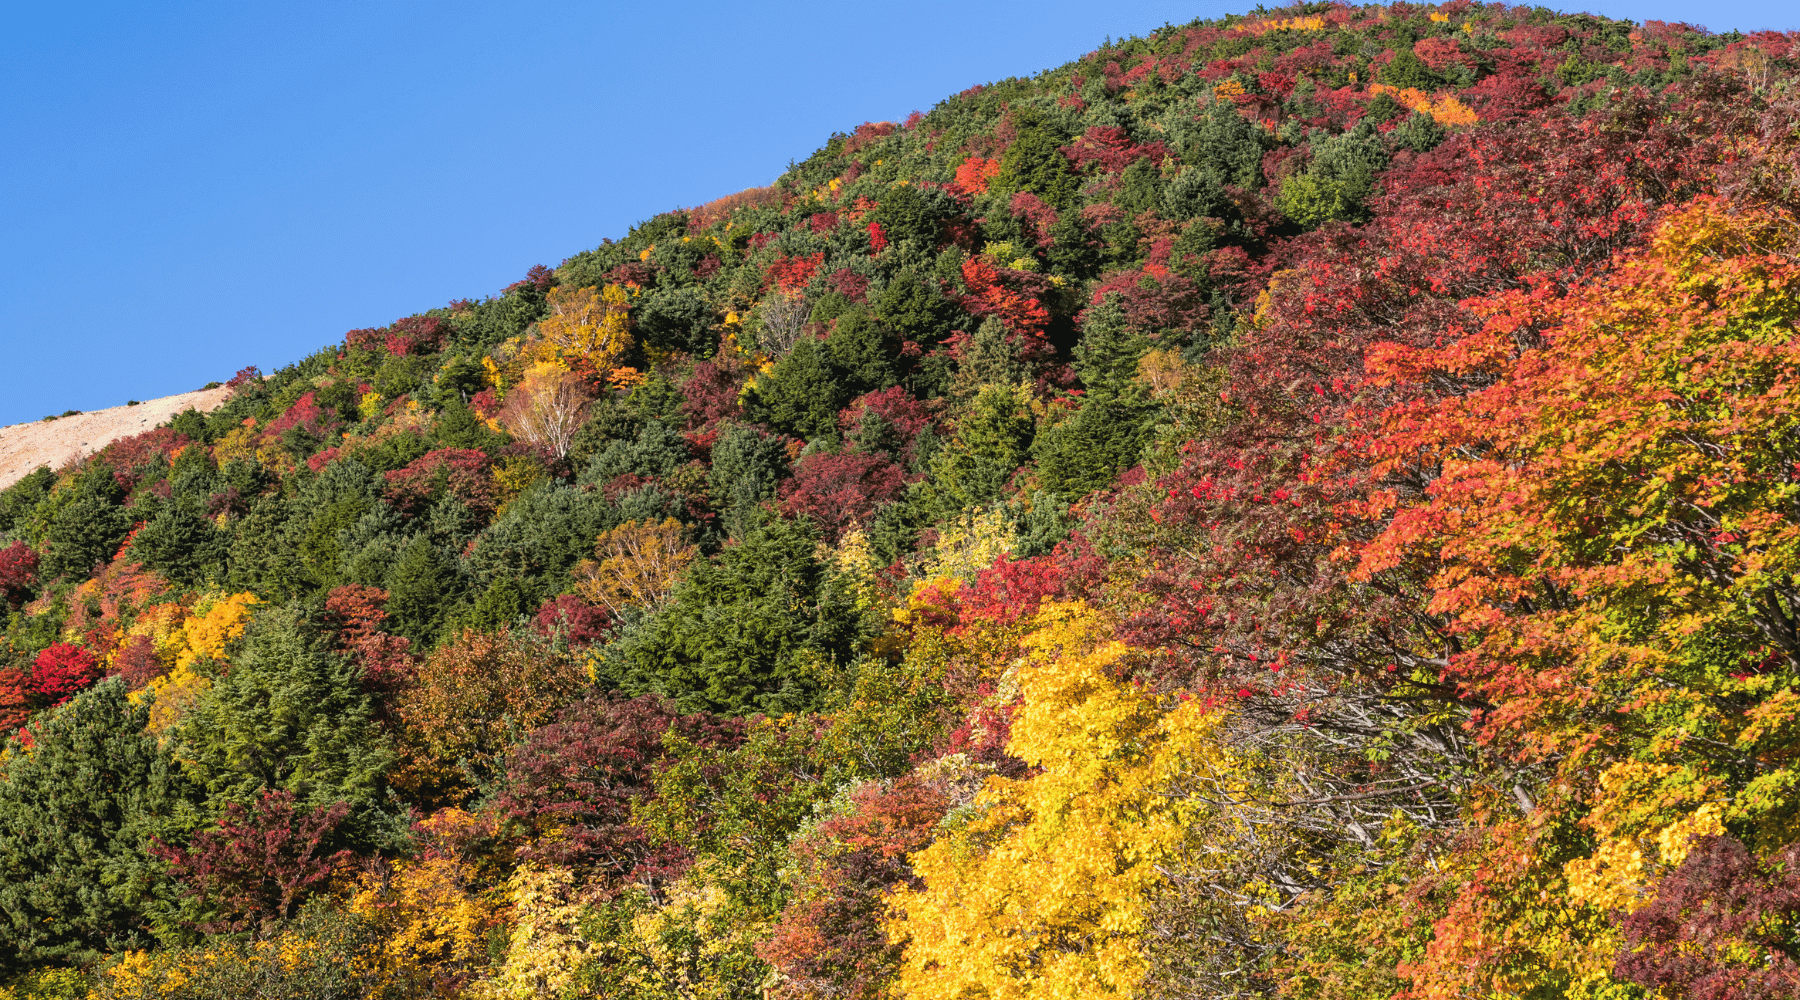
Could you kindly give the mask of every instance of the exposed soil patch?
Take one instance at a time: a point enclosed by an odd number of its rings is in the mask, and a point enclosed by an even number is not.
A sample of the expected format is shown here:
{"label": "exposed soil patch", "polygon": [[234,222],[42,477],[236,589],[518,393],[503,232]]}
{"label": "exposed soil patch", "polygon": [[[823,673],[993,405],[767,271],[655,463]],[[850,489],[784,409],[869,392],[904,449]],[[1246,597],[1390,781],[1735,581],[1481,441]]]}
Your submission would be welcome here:
{"label": "exposed soil patch", "polygon": [[43,464],[58,470],[71,461],[97,451],[113,441],[151,429],[190,407],[205,413],[224,402],[231,390],[224,386],[141,402],[134,406],[120,406],[47,421],[32,422],[0,428],[0,489],[7,487]]}

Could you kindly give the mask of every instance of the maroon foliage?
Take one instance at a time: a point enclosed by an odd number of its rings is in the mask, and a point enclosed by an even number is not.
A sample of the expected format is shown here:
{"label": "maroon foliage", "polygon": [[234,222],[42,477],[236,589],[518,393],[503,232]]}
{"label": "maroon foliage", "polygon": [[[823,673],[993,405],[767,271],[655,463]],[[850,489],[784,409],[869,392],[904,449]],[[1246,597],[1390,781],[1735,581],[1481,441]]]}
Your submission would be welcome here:
{"label": "maroon foliage", "polygon": [[147,636],[132,636],[125,640],[114,656],[112,665],[115,672],[133,690],[141,689],[151,681],[165,672],[165,666],[156,655],[153,640]]}
{"label": "maroon foliage", "polygon": [[319,405],[313,392],[309,391],[300,396],[284,413],[273,420],[264,430],[264,439],[276,438],[290,429],[299,428],[320,439],[328,439],[341,423],[336,413]]}
{"label": "maroon foliage", "polygon": [[128,492],[134,491],[140,481],[153,476],[159,476],[168,470],[171,457],[175,452],[189,445],[191,440],[169,427],[160,427],[115,441],[100,451],[95,460],[111,469],[115,479]]}
{"label": "maroon foliage", "polygon": [[572,645],[585,645],[596,641],[604,636],[610,623],[610,616],[572,594],[564,594],[546,601],[539,607],[534,619],[534,628],[540,634],[548,637],[560,628],[565,640]]}
{"label": "maroon foliage", "polygon": [[477,449],[437,449],[422,456],[403,468],[386,473],[386,498],[390,504],[407,516],[417,516],[446,493],[454,496],[480,517],[492,513],[497,501],[489,472],[489,457]]}
{"label": "maroon foliage", "polygon": [[840,268],[829,277],[828,281],[831,287],[840,293],[857,302],[865,302],[869,282],[866,277],[859,275],[847,268]]}
{"label": "maroon foliage", "polygon": [[337,646],[341,651],[351,654],[362,666],[365,679],[376,690],[396,690],[411,674],[415,664],[409,639],[388,633],[383,627],[389,615],[384,609],[388,593],[380,588],[354,584],[334,588],[327,597],[323,624],[337,634]]}
{"label": "maroon foliage", "polygon": [[1009,204],[1009,210],[1012,215],[1026,222],[1039,246],[1047,246],[1055,242],[1050,235],[1051,228],[1058,220],[1058,216],[1054,208],[1033,193],[1022,191],[1014,194]]}
{"label": "maroon foliage", "polygon": [[1753,858],[1741,842],[1726,836],[1697,837],[1685,861],[1656,884],[1653,901],[1621,919],[1625,942],[1617,960],[1615,976],[1658,991],[1658,995],[1689,1000],[1754,1000],[1800,995],[1800,950],[1792,933],[1800,914],[1800,844],[1790,844],[1768,862]]}
{"label": "maroon foliage", "polygon": [[914,879],[907,856],[929,845],[951,801],[944,791],[910,776],[890,784],[867,784],[851,793],[849,811],[824,821],[794,841],[792,848],[799,890],[794,901],[784,909],[770,938],[757,948],[760,955],[780,970],[784,978],[771,995],[792,998],[826,995],[871,1000],[886,995],[883,987],[896,971],[902,946],[889,940],[882,926],[887,890]]}
{"label": "maroon foliage", "polygon": [[1140,145],[1132,142],[1123,128],[1116,126],[1095,126],[1061,151],[1078,170],[1089,164],[1098,164],[1102,172],[1110,173],[1122,170],[1138,159],[1148,157],[1153,164],[1161,162],[1168,154],[1166,146],[1159,141]]}
{"label": "maroon foliage", "polygon": [[[935,428],[934,410],[929,402],[916,399],[903,388],[895,386],[882,391],[866,394],[854,400],[839,414],[839,423],[848,438],[859,443],[863,450],[884,452],[898,463],[909,466],[914,458],[914,445],[921,432]],[[878,434],[870,425],[877,422],[882,425]]]}
{"label": "maroon foliage", "polygon": [[545,265],[539,264],[533,266],[528,272],[525,278],[507,286],[503,291],[509,293],[516,290],[529,287],[539,292],[547,292],[554,282],[554,272]]}
{"label": "maroon foliage", "polygon": [[344,801],[319,809],[297,808],[292,791],[265,791],[252,809],[230,802],[216,828],[196,834],[186,850],[154,841],[151,851],[169,865],[170,874],[185,886],[188,894],[202,899],[215,910],[213,918],[195,923],[196,928],[209,934],[268,929],[291,915],[298,904],[328,879],[334,869],[351,856],[350,850],[328,851],[328,840],[349,811]]}
{"label": "maroon foliage", "polygon": [[1154,336],[1166,330],[1188,335],[1204,327],[1211,313],[1202,290],[1193,280],[1152,264],[1142,271],[1124,272],[1108,276],[1092,295],[1091,303],[1098,305],[1108,293],[1117,293],[1128,322],[1134,327]]}
{"label": "maroon foliage", "polygon": [[742,408],[739,402],[740,384],[735,374],[727,368],[709,361],[702,361],[695,365],[691,376],[680,386],[684,398],[680,409],[688,415],[687,430],[694,430],[722,419],[736,419],[742,417]]}
{"label": "maroon foliage", "polygon": [[234,393],[249,385],[262,379],[262,374],[257,366],[251,365],[243,368],[236,372],[232,378],[226,382],[226,387]]}
{"label": "maroon foliage", "polygon": [[441,347],[445,335],[450,332],[449,326],[437,317],[413,316],[398,320],[389,327],[384,335],[384,348],[392,355],[422,354],[435,352]]}
{"label": "maroon foliage", "polygon": [[805,457],[795,468],[794,475],[780,486],[779,510],[786,516],[808,516],[818,525],[825,540],[835,542],[852,524],[867,523],[877,506],[900,497],[905,490],[905,475],[899,467],[876,455],[815,453]]}
{"label": "maroon foliage", "polygon": [[555,723],[534,729],[508,756],[505,784],[495,806],[500,814],[535,839],[519,853],[565,863],[579,863],[615,878],[625,878],[654,855],[644,830],[631,820],[633,807],[651,794],[656,766],[663,754],[663,735],[672,729],[699,745],[722,745],[735,741],[742,724],[701,714],[680,716],[672,703],[653,694],[627,700],[618,697],[591,699],[566,708]]}

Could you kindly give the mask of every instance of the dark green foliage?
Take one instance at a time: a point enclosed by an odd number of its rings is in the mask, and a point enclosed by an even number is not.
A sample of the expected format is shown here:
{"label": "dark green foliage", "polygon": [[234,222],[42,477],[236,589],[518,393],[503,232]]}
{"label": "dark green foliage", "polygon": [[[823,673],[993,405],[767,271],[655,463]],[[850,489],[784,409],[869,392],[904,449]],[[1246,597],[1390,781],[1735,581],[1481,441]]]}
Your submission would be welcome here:
{"label": "dark green foliage", "polygon": [[10,532],[21,527],[36,508],[50,493],[57,479],[48,467],[40,466],[0,492],[0,532]]}
{"label": "dark green foliage", "polygon": [[529,598],[517,580],[506,577],[497,579],[481,593],[478,599],[458,616],[454,623],[454,630],[472,629],[481,632],[493,632],[512,624],[527,612]]}
{"label": "dark green foliage", "polygon": [[64,706],[33,721],[33,751],[12,743],[0,779],[0,908],[0,944],[6,964],[15,969],[26,963],[88,964],[108,953],[150,945],[150,910],[156,906],[160,868],[145,851],[154,836],[169,837],[197,820],[190,804],[194,794],[168,748],[144,730],[150,706],[129,704],[123,681],[109,680],[90,688]]}
{"label": "dark green foliage", "polygon": [[514,501],[477,543],[468,560],[483,589],[502,579],[511,580],[521,588],[533,605],[569,588],[568,571],[581,559],[590,557],[596,536],[620,523],[617,511],[599,491],[589,491],[548,480],[540,482]]}
{"label": "dark green foliage", "polygon": [[662,289],[645,296],[633,310],[637,333],[644,344],[664,350],[679,350],[701,357],[709,357],[716,346],[716,336],[712,330],[715,319],[714,311],[702,293],[692,286]]}
{"label": "dark green foliage", "polygon": [[483,368],[477,361],[457,354],[445,361],[438,371],[433,386],[433,394],[438,405],[446,408],[456,404],[467,404],[470,399],[485,388]]}
{"label": "dark green foliage", "polygon": [[825,344],[825,351],[836,371],[844,392],[853,397],[892,386],[898,383],[897,362],[899,346],[885,327],[866,310],[856,309],[839,318]]}
{"label": "dark green foliage", "polygon": [[923,191],[909,184],[881,191],[876,209],[868,217],[867,221],[879,224],[886,238],[895,243],[911,239],[926,247],[934,247],[940,239],[942,222],[956,213],[954,202],[940,190]]}
{"label": "dark green foliage", "polygon": [[775,496],[777,484],[789,472],[786,442],[747,425],[733,425],[722,433],[714,445],[707,489],[714,506],[727,512],[727,532],[737,536],[748,524],[747,519],[757,507]]}
{"label": "dark green foliage", "polygon": [[1069,513],[1068,505],[1047,492],[1036,492],[1029,501],[1009,505],[1008,513],[1017,537],[1010,555],[1015,559],[1027,559],[1051,553],[1057,544],[1067,538],[1072,530],[1080,524],[1080,520]]}
{"label": "dark green foliage", "polygon": [[1446,137],[1447,131],[1429,114],[1422,112],[1413,112],[1392,134],[1394,141],[1399,145],[1418,153],[1426,152],[1436,147]]}
{"label": "dark green foliage", "polygon": [[198,587],[207,580],[220,578],[227,539],[220,533],[197,501],[184,497],[167,504],[139,530],[133,539],[131,549],[134,557],[175,584],[185,587]]}
{"label": "dark green foliage", "polygon": [[302,581],[322,594],[341,582],[344,547],[340,534],[383,501],[378,497],[379,481],[369,468],[356,460],[340,459],[329,464],[299,491],[294,510],[295,517],[287,527],[287,539],[297,555]]}
{"label": "dark green foliage", "polygon": [[835,432],[837,413],[852,397],[824,345],[812,337],[803,336],[773,370],[756,378],[746,398],[747,408],[753,417],[782,432],[809,439]]}
{"label": "dark green foliage", "polygon": [[1362,119],[1374,125],[1380,125],[1409,113],[1391,94],[1383,92],[1370,102]]}
{"label": "dark green foliage", "polygon": [[958,418],[952,439],[935,455],[927,486],[933,508],[942,516],[954,515],[967,508],[984,506],[1003,495],[1013,475],[1027,458],[1033,437],[1033,421],[1020,391],[1010,385],[993,385],[982,388],[966,412]]}
{"label": "dark green foliage", "polygon": [[486,451],[496,450],[502,442],[502,438],[487,427],[473,410],[459,400],[445,402],[444,408],[432,426],[432,448],[476,449]]}
{"label": "dark green foliage", "polygon": [[1149,434],[1152,408],[1113,397],[1088,398],[1074,415],[1040,433],[1033,444],[1038,463],[1039,481],[1046,493],[1065,502],[1077,500],[1091,491],[1109,486],[1120,472],[1135,465]]}
{"label": "dark green foliage", "polygon": [[1017,137],[1008,147],[1002,158],[1000,172],[993,182],[992,189],[1003,194],[1025,191],[1033,193],[1060,210],[1072,204],[1080,182],[1060,148],[1070,140],[1067,134],[1052,123],[1037,108],[1017,107],[1010,112]]}
{"label": "dark green foliage", "polygon": [[85,578],[99,565],[109,562],[131,528],[131,519],[123,505],[123,492],[106,466],[95,463],[67,488],[52,495],[39,505],[37,513],[46,522],[43,537],[45,548],[40,571],[45,580]]}
{"label": "dark green foliage", "polygon": [[169,422],[169,426],[177,432],[193,440],[204,442],[209,440],[207,417],[190,407],[184,410]]}
{"label": "dark green foliage", "polygon": [[818,535],[806,524],[767,517],[711,560],[694,563],[677,586],[669,604],[633,635],[623,638],[610,649],[607,663],[615,683],[630,693],[658,692],[674,699],[684,712],[704,710],[737,715],[759,712],[777,715],[814,708],[819,695],[816,662],[848,659],[859,636],[859,621],[848,595],[827,576],[827,569],[814,555]]}
{"label": "dark green foliage", "polygon": [[1351,132],[1336,136],[1314,135],[1311,145],[1311,160],[1304,172],[1290,175],[1283,183],[1275,205],[1295,223],[1310,229],[1331,221],[1359,221],[1367,217],[1366,201],[1373,192],[1376,175],[1386,166],[1387,158],[1378,134],[1365,122]]}
{"label": "dark green foliage", "polygon": [[900,340],[913,342],[927,348],[938,343],[954,329],[961,328],[968,320],[961,308],[941,294],[935,281],[922,276],[917,270],[909,268],[898,272],[890,278],[874,303],[875,312]]}
{"label": "dark green foliage", "polygon": [[1141,157],[1126,168],[1121,175],[1121,190],[1115,195],[1114,204],[1129,216],[1135,217],[1143,212],[1163,208],[1163,179],[1156,165],[1147,157]]}
{"label": "dark green foliage", "polygon": [[614,441],[588,464],[578,479],[581,484],[603,484],[621,475],[652,477],[666,476],[690,459],[687,443],[680,433],[659,421],[652,421],[644,424],[635,439]]}
{"label": "dark green foliage", "polygon": [[458,595],[460,582],[454,557],[445,553],[429,537],[421,535],[406,546],[386,576],[385,584],[389,594],[386,610],[394,617],[390,631],[409,637],[422,645],[440,633],[446,611]]}
{"label": "dark green foliage", "polygon": [[1244,118],[1229,101],[1214,101],[1207,110],[1197,138],[1196,148],[1182,157],[1184,161],[1195,164],[1199,169],[1212,171],[1217,182],[1251,190],[1261,186],[1261,164],[1264,148],[1262,131]]}
{"label": "dark green foliage", "polygon": [[203,786],[214,810],[229,801],[249,805],[263,789],[285,789],[310,809],[345,801],[352,807],[346,826],[354,837],[369,843],[386,823],[380,816],[385,771],[394,758],[375,721],[370,697],[363,688],[360,665],[340,653],[293,609],[270,607],[256,613],[228,670],[216,678],[185,717],[175,736],[192,777]]}
{"label": "dark green foliage", "polygon": [[640,433],[645,421],[637,409],[616,396],[604,396],[591,407],[588,418],[571,440],[568,458],[571,468],[584,471],[594,458],[607,449],[613,442],[633,439]]}
{"label": "dark green foliage", "polygon": [[1443,82],[1412,49],[1411,40],[1403,37],[1395,47],[1394,57],[1381,71],[1381,82],[1400,88],[1414,88],[1424,91],[1430,91],[1440,86]]}
{"label": "dark green foliage", "polygon": [[245,517],[238,520],[228,559],[228,581],[233,590],[250,590],[268,599],[283,601],[300,596],[308,586],[300,560],[288,540],[291,505],[289,499],[279,494],[272,494],[258,499]]}

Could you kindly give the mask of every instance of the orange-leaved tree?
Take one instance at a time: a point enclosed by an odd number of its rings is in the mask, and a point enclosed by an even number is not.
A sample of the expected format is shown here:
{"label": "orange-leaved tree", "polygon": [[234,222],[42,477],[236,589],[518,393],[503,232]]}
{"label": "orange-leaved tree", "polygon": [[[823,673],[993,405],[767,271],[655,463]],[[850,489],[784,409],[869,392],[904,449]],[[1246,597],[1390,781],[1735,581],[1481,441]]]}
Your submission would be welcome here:
{"label": "orange-leaved tree", "polygon": [[1428,569],[1429,609],[1447,620],[1453,641],[1441,669],[1475,709],[1473,727],[1496,753],[1494,770],[1524,775],[1514,815],[1499,806],[1482,817],[1480,843],[1465,859],[1470,880],[1413,976],[1423,996],[1606,978],[1618,948],[1603,916],[1646,903],[1657,876],[1684,861],[1690,839],[1730,829],[1766,858],[1800,834],[1795,752],[1800,749],[1800,344],[1800,269],[1794,262],[1800,234],[1789,217],[1700,199],[1669,214],[1646,251],[1605,277],[1563,293],[1547,285],[1468,302],[1485,325],[1445,348],[1375,348],[1370,373],[1393,382],[1461,381],[1474,391],[1391,409],[1376,440],[1381,472],[1431,481],[1414,501],[1378,491],[1365,513],[1393,515],[1383,534],[1354,553],[1364,576],[1407,562]]}

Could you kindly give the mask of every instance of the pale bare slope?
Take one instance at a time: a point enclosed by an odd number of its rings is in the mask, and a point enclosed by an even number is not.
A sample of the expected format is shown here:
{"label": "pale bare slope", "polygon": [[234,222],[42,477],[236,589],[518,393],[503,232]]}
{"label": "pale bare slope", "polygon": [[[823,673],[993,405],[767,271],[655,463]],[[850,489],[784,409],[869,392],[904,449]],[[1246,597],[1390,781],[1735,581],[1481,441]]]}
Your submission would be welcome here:
{"label": "pale bare slope", "polygon": [[71,460],[97,451],[113,441],[151,429],[190,407],[205,413],[220,405],[231,392],[226,386],[146,401],[135,406],[119,406],[45,422],[26,423],[0,428],[0,489],[7,487],[41,465],[47,465],[53,470],[59,469]]}

